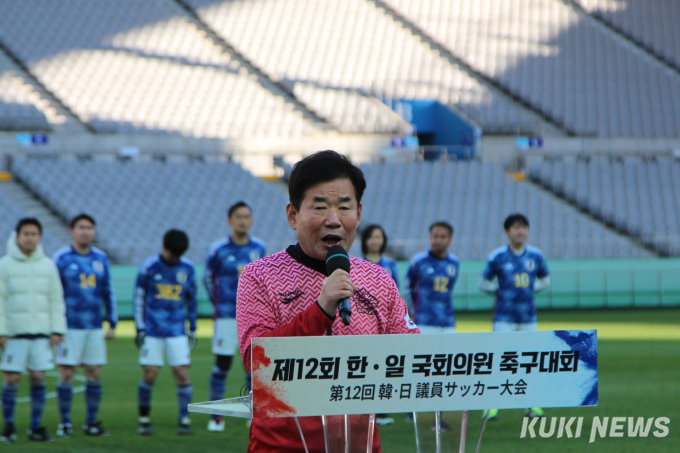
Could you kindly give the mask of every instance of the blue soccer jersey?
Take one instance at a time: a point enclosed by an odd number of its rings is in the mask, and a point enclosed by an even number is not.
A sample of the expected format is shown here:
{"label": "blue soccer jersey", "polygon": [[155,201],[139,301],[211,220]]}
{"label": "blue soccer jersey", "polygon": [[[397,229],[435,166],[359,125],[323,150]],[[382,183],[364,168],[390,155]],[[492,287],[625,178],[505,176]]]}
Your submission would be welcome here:
{"label": "blue soccer jersey", "polygon": [[146,259],[141,266],[137,278],[135,292],[135,321],[137,330],[145,330],[147,336],[163,338],[186,335],[185,321],[188,317],[191,332],[195,331],[197,315],[196,282],[196,275],[193,263],[183,258],[172,266],[168,264],[158,255]]}
{"label": "blue soccer jersey", "polygon": [[536,278],[544,278],[550,274],[545,258],[539,249],[527,245],[523,253],[519,255],[515,254],[508,246],[501,247],[493,251],[489,257],[488,262],[482,276],[490,281],[497,277],[498,281],[497,297],[495,307],[494,321],[499,321],[517,323],[531,323],[537,321],[534,285]]}
{"label": "blue soccer jersey", "polygon": [[[399,279],[397,266],[395,261],[385,257],[381,256],[380,260],[376,264],[380,266],[386,270],[388,274],[392,277],[399,290],[401,289]],[[371,261],[367,260],[364,256],[364,260]]]}
{"label": "blue soccer jersey", "polygon": [[118,321],[118,314],[112,281],[108,256],[101,250],[91,247],[89,253],[81,256],[72,246],[67,246],[55,252],[53,259],[58,269],[64,292],[64,297],[66,308],[67,325],[69,329],[101,329],[103,324],[102,305],[105,307],[107,320],[111,328],[115,328]]}
{"label": "blue soccer jersey", "polygon": [[245,266],[254,261],[266,256],[264,242],[251,237],[246,245],[238,245],[228,238],[218,241],[212,245],[207,256],[204,282],[209,296],[215,307],[215,318],[236,318],[236,299],[238,279]]}
{"label": "blue soccer jersey", "polygon": [[415,323],[429,326],[448,327],[453,327],[455,323],[453,305],[453,291],[459,274],[460,260],[449,252],[444,259],[437,258],[429,252],[424,252],[417,255],[412,259],[407,275],[407,284],[411,305],[415,318]]}

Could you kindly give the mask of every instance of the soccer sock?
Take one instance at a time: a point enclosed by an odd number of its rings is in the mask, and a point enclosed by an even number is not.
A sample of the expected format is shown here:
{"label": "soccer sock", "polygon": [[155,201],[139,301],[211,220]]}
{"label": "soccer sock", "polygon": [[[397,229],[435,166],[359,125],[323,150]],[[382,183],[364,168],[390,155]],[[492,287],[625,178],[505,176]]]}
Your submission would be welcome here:
{"label": "soccer sock", "polygon": [[180,423],[185,417],[188,417],[188,406],[191,402],[193,393],[193,389],[191,384],[187,385],[178,385],[177,389],[177,393],[179,408],[179,419]]}
{"label": "soccer sock", "polygon": [[140,380],[138,390],[138,397],[139,411],[140,417],[148,417],[150,412],[151,400],[152,395],[153,385],[148,383],[143,380]]}
{"label": "soccer sock", "polygon": [[88,381],[86,385],[86,393],[85,397],[87,410],[86,423],[88,425],[94,424],[97,420],[97,416],[102,395],[102,387],[101,382],[92,382]]}
{"label": "soccer sock", "polygon": [[32,384],[30,389],[31,403],[31,420],[30,429],[34,431],[40,427],[42,415],[44,408],[46,396],[46,386],[44,382],[40,384]]}
{"label": "soccer sock", "polygon": [[72,384],[58,381],[56,386],[59,411],[61,416],[62,424],[70,424],[71,422],[70,416],[72,399]]}
{"label": "soccer sock", "polygon": [[18,387],[18,385],[10,385],[6,383],[3,383],[2,390],[2,408],[4,420],[6,424],[14,424],[14,412]]}
{"label": "soccer sock", "polygon": [[249,392],[251,391],[252,387],[252,376],[251,374],[246,372],[245,375],[245,379],[246,391]]}
{"label": "soccer sock", "polygon": [[214,366],[211,377],[210,386],[210,399],[211,401],[223,399],[225,391],[227,376],[228,378],[229,371],[222,369],[217,366]]}

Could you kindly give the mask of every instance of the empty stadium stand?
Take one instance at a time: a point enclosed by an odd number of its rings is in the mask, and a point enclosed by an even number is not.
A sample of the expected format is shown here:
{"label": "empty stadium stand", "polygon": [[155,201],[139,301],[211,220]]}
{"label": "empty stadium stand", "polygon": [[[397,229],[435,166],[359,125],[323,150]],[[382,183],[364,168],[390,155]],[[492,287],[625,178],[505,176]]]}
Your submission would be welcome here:
{"label": "empty stadium stand", "polygon": [[262,80],[236,56],[210,38],[177,3],[170,0],[137,1],[133,0],[109,1],[68,0],[56,3],[36,0],[0,3],[0,39],[50,91],[60,98],[82,121],[99,133],[166,133],[205,138],[227,138],[267,136],[286,137],[318,133],[319,129],[298,106],[273,85],[265,87]]}
{"label": "empty stadium stand", "polygon": [[530,161],[528,169],[529,177],[592,216],[645,244],[665,256],[680,256],[680,165],[680,160],[667,157],[642,157],[636,156],[608,157],[584,157],[577,159],[541,159]]}
{"label": "empty stadium stand", "polygon": [[642,0],[572,0],[572,2],[606,23],[675,68],[680,70],[680,32],[677,21],[680,16],[680,4],[675,0],[654,0],[653,2]]}
{"label": "empty stadium stand", "polygon": [[[6,253],[6,246],[9,236],[13,231],[19,219],[29,215],[9,197],[7,197],[0,189],[0,214],[2,212],[0,224],[0,257]],[[54,235],[47,229],[43,225],[42,246],[49,256],[65,244],[54,237]],[[4,184],[2,181],[0,184]]]}
{"label": "empty stadium stand", "polygon": [[[628,42],[581,11],[557,0],[382,0],[390,7],[440,43],[453,55],[468,63],[471,67],[500,84],[530,105],[574,134],[605,137],[680,137],[680,75]],[[654,2],[644,2],[644,8],[651,9]]]}
{"label": "empty stadium stand", "polygon": [[203,263],[210,245],[227,234],[226,211],[231,204],[242,199],[251,205],[254,215],[253,234],[266,242],[268,252],[279,251],[294,242],[294,233],[288,226],[285,215],[286,195],[244,170],[237,164],[225,162],[159,162],[155,161],[143,162],[69,161],[61,159],[17,159],[13,166],[13,174],[66,220],[81,212],[91,213],[98,222],[98,243],[116,262],[138,264],[146,257],[159,252],[163,235],[169,228],[180,228],[187,232],[191,242],[187,257],[196,263]]}
{"label": "empty stadium stand", "polygon": [[[82,211],[91,213],[98,221],[99,244],[118,262],[136,263],[159,250],[162,234],[171,227],[186,229],[191,239],[190,259],[201,263],[210,244],[227,233],[225,209],[234,202],[243,199],[252,204],[255,220],[253,234],[265,240],[270,252],[281,250],[295,240],[285,218],[286,194],[244,171],[238,164],[223,162],[132,162],[74,161],[47,159],[18,159],[13,166],[14,175],[66,219]],[[387,229],[394,255],[404,259],[428,247],[428,227],[431,222],[442,219],[450,220],[457,229],[451,250],[464,259],[484,259],[493,248],[507,241],[501,228],[506,215],[515,211],[525,212],[532,221],[531,242],[552,258],[596,258],[649,256],[646,251],[570,205],[563,203],[529,183],[516,182],[504,174],[502,169],[489,163],[467,162],[375,163],[362,165],[369,184],[364,198],[363,225],[377,221]],[[358,241],[351,252],[361,254]]]}
{"label": "empty stadium stand", "polygon": [[437,51],[372,2],[365,0],[328,0],[321,2],[313,0],[258,0],[246,1],[182,0],[192,7],[201,20],[273,80],[292,86],[295,94],[305,98],[305,84],[314,84],[317,96],[323,97],[331,110],[342,111],[344,107],[337,94],[342,90],[395,99],[433,99],[459,110],[479,124],[486,133],[513,134],[522,131],[560,135],[559,131],[533,112],[527,109]]}

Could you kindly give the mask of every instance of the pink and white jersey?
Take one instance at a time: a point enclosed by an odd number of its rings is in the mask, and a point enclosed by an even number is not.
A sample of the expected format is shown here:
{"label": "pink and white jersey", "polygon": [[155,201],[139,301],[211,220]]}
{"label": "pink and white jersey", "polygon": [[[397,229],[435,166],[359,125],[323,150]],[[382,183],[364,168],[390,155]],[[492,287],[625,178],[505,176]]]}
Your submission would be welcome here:
{"label": "pink and white jersey", "polygon": [[[246,267],[240,277],[237,298],[237,321],[240,349],[246,368],[250,369],[250,355],[249,351],[251,338],[265,336],[292,336],[288,335],[271,335],[272,331],[288,324],[312,307],[317,306],[319,312],[323,313],[316,303],[325,277],[325,262],[305,256],[298,245],[253,262]],[[332,323],[332,335],[356,335],[421,333],[408,317],[407,307],[393,279],[382,267],[362,259],[351,257],[350,278],[359,289],[350,300],[352,311],[350,326],[345,326],[338,315]],[[306,325],[309,335],[326,335],[326,326],[321,325],[318,330]]]}
{"label": "pink and white jersey", "polygon": [[[350,326],[345,326],[339,316],[331,320],[317,303],[325,277],[325,262],[308,257],[297,244],[288,249],[253,262],[246,267],[240,277],[237,295],[237,310],[236,317],[241,355],[247,370],[251,368],[250,339],[256,337],[316,336],[329,334],[338,335],[404,334],[421,333],[408,316],[407,308],[392,277],[379,265],[351,256],[350,278],[358,290],[350,300],[352,313]],[[303,448],[293,419],[276,419],[254,419],[251,426],[249,452],[272,451],[299,451]],[[303,417],[300,421],[310,451],[323,451],[323,435],[320,417]],[[376,429],[375,452],[381,451]]]}

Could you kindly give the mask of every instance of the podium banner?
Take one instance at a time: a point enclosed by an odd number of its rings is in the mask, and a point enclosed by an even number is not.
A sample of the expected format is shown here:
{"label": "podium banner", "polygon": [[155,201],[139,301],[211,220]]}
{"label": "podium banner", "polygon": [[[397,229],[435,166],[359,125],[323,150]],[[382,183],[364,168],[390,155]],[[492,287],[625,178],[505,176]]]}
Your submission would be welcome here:
{"label": "podium banner", "polygon": [[597,339],[596,330],[563,331],[457,333],[453,334],[256,338],[252,340],[252,412],[254,418],[356,414],[550,407],[593,406],[598,404]]}

